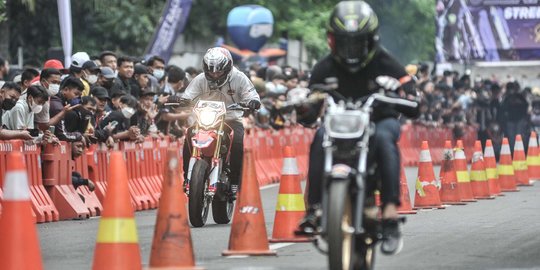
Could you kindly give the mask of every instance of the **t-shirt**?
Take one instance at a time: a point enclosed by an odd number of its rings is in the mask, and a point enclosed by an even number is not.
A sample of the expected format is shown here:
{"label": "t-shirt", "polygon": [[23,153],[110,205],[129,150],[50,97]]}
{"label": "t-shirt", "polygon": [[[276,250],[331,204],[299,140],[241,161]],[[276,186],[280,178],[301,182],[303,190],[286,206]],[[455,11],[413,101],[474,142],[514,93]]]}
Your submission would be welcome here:
{"label": "t-shirt", "polygon": [[18,100],[15,106],[10,110],[3,114],[2,118],[2,122],[7,128],[11,130],[30,129],[34,129],[34,114],[31,110],[26,100]]}

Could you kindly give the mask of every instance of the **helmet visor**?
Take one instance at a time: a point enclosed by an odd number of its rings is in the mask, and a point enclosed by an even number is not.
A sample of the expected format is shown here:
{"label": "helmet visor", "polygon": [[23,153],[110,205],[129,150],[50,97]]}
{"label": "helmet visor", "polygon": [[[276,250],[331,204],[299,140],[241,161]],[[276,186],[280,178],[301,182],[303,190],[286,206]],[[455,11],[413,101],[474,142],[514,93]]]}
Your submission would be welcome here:
{"label": "helmet visor", "polygon": [[368,35],[358,35],[354,36],[346,35],[335,35],[335,52],[344,64],[351,65],[360,65],[365,61],[368,56],[370,48],[369,39]]}

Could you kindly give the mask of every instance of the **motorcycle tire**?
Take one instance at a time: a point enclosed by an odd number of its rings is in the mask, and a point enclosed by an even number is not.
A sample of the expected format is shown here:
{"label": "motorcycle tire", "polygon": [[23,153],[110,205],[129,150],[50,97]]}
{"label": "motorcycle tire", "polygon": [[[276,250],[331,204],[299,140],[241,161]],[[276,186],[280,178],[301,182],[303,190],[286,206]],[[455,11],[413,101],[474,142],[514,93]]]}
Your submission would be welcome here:
{"label": "motorcycle tire", "polygon": [[208,216],[210,200],[209,202],[205,195],[206,185],[207,187],[208,164],[204,159],[200,159],[195,162],[193,168],[190,182],[189,195],[188,197],[189,201],[189,218],[190,222],[193,227],[201,227],[205,225]]}
{"label": "motorcycle tire", "polygon": [[222,200],[218,199],[217,196],[215,196],[212,203],[212,210],[213,220],[218,224],[227,224],[231,221],[234,209],[234,202],[228,199]]}
{"label": "motorcycle tire", "polygon": [[333,180],[329,186],[329,191],[327,227],[328,253],[329,269],[334,270],[351,269],[355,269],[356,262],[355,245],[355,240],[353,225],[353,209],[351,197],[349,191],[349,182],[346,180]]}

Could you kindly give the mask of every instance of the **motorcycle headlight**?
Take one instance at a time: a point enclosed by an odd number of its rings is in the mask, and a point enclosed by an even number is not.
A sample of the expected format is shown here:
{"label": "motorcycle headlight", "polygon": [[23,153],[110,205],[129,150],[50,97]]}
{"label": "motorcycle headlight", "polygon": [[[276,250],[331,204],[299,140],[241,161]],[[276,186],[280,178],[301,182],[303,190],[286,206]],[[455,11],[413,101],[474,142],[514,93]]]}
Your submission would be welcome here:
{"label": "motorcycle headlight", "polygon": [[358,138],[362,135],[365,129],[366,124],[367,120],[362,113],[358,112],[348,112],[344,113],[327,115],[327,118],[325,120],[325,127],[330,137],[346,139]]}
{"label": "motorcycle headlight", "polygon": [[217,112],[213,111],[202,111],[199,116],[200,123],[204,126],[208,126],[212,125],[215,121],[217,116]]}

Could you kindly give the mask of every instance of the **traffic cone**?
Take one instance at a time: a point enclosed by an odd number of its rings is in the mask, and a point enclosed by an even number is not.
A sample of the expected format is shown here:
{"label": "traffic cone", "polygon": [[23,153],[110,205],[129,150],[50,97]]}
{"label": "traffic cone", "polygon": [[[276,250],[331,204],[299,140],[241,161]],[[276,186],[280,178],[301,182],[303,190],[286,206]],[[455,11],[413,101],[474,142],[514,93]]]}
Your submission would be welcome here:
{"label": "traffic cone", "polygon": [[514,146],[513,163],[514,171],[516,178],[516,184],[520,186],[532,186],[529,179],[527,163],[524,150],[524,147],[521,135],[517,134]]}
{"label": "traffic cone", "polygon": [[519,191],[516,186],[514,170],[508,139],[504,136],[502,143],[500,154],[500,158],[498,168],[499,179],[499,183],[501,188],[501,191],[506,192],[512,192]]}
{"label": "traffic cone", "polygon": [[149,269],[203,269],[195,267],[195,262],[192,244],[192,240],[188,223],[186,207],[186,198],[183,191],[182,185],[180,160],[178,156],[178,150],[170,147],[167,151],[167,161],[164,172],[164,178],[157,216],[149,264]]}
{"label": "traffic cone", "polygon": [[238,199],[235,206],[233,221],[231,227],[231,231],[228,250],[222,252],[222,256],[243,255],[259,255],[274,256],[278,254],[274,251],[269,249],[263,210],[257,178],[255,172],[255,166],[250,149],[246,149],[244,153],[244,157],[241,188],[238,194]]}
{"label": "traffic cone", "polygon": [[486,142],[486,146],[484,150],[484,161],[486,169],[486,174],[488,181],[489,191],[490,195],[504,196],[501,190],[499,183],[499,175],[498,175],[496,159],[492,143],[492,142],[489,138]]}
{"label": "traffic cone", "polygon": [[461,201],[468,202],[474,202],[478,201],[474,198],[472,191],[468,169],[467,165],[467,161],[464,150],[463,144],[461,140],[456,140],[456,146],[454,150],[454,165],[456,172],[458,184],[458,188],[460,195]]}
{"label": "traffic cone", "polygon": [[488,180],[486,174],[483,156],[482,154],[481,143],[478,139],[475,142],[473,155],[472,160],[470,176],[471,186],[473,193],[475,199],[494,199],[494,197],[490,195],[489,190]]}
{"label": "traffic cone", "polygon": [[528,171],[530,180],[535,181],[540,181],[540,151],[538,147],[538,143],[537,136],[536,132],[532,131],[531,134],[529,141],[528,148],[527,157],[526,162],[527,160]]}
{"label": "traffic cone", "polygon": [[415,214],[418,212],[412,209],[412,208],[409,191],[407,180],[403,163],[401,163],[400,174],[400,185],[401,203],[400,207],[398,209],[398,213],[401,214]]}
{"label": "traffic cone", "polygon": [[413,209],[431,209],[433,208],[444,209],[445,207],[441,205],[440,197],[439,192],[440,183],[436,179],[434,174],[432,162],[430,153],[427,141],[423,141],[421,147],[419,162],[419,169],[418,177],[416,183],[416,187],[414,207]]}
{"label": "traffic cone", "polygon": [[458,205],[465,205],[466,203],[462,202],[460,197],[459,188],[457,180],[457,175],[454,166],[454,158],[451,143],[452,142],[446,139],[444,148],[442,164],[441,163],[440,178],[441,185],[440,194],[441,201],[443,204]]}
{"label": "traffic cone", "polygon": [[18,151],[11,151],[7,157],[8,159],[4,181],[2,207],[2,214],[0,218],[0,269],[7,270],[24,270],[43,269],[42,258],[41,256],[37,232],[32,215],[32,208],[30,198],[30,192],[25,164],[23,154]]}
{"label": "traffic cone", "polygon": [[110,160],[108,168],[107,193],[104,199],[102,216],[99,225],[95,251],[93,265],[93,269],[142,269],[141,260],[136,224],[134,217],[134,211],[131,201],[128,186],[127,168],[123,155],[120,151],[113,151],[110,155]]}
{"label": "traffic cone", "polygon": [[284,157],[278,197],[276,208],[272,238],[268,240],[271,242],[308,242],[313,241],[307,237],[296,236],[294,232],[302,219],[306,210],[301,189],[301,177],[298,169],[297,160],[293,152],[293,148],[289,146],[285,146],[284,151]]}

